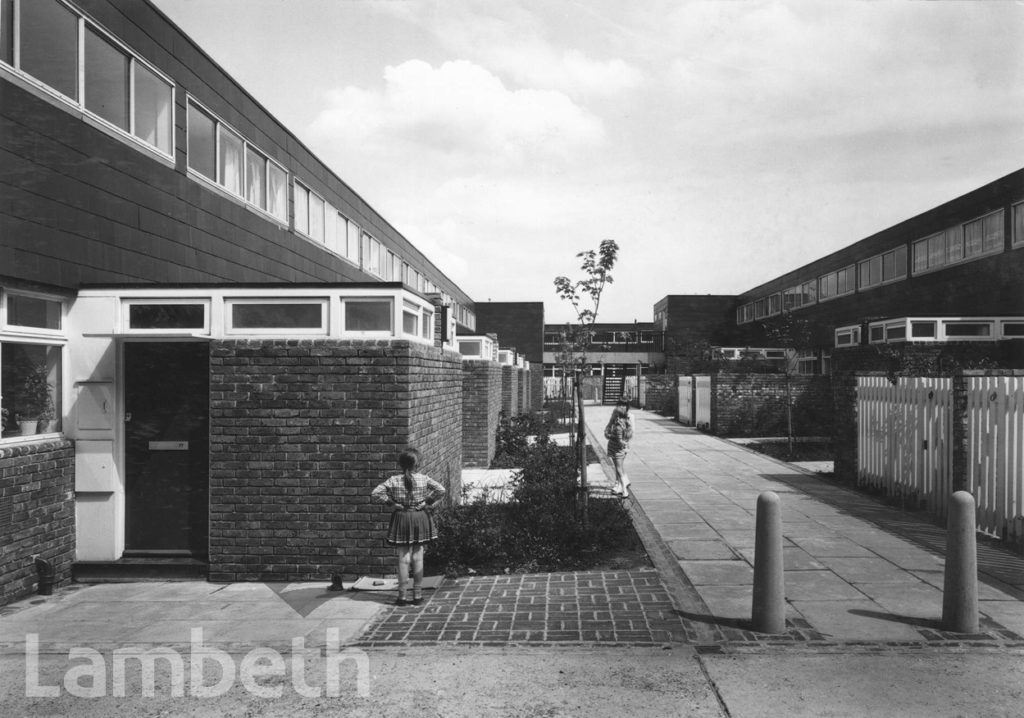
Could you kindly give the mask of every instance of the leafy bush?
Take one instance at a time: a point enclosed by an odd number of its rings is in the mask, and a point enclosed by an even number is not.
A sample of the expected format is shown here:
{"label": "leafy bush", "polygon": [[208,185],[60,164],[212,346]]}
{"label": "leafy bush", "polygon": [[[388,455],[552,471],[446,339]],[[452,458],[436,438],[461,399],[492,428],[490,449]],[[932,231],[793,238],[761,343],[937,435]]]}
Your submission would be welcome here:
{"label": "leafy bush", "polygon": [[522,465],[523,459],[530,449],[530,441],[527,437],[534,437],[534,443],[539,446],[548,445],[553,424],[550,419],[532,414],[524,414],[509,418],[502,413],[496,435],[496,448],[495,457],[492,463],[492,468],[516,468]]}
{"label": "leafy bush", "polygon": [[528,447],[522,454],[522,468],[514,477],[510,502],[490,503],[483,499],[443,508],[436,515],[440,536],[428,552],[428,563],[450,575],[464,574],[471,569],[481,573],[496,573],[583,569],[595,564],[603,552],[633,542],[634,535],[629,516],[618,501],[589,501],[588,520],[584,522],[572,449],[545,442]]}

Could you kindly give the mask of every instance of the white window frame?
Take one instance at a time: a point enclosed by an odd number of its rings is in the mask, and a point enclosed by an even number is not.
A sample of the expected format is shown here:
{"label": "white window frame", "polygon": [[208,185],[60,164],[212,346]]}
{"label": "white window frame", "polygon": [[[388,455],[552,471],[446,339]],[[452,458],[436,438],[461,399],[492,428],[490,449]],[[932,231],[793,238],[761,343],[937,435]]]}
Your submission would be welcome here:
{"label": "white window frame", "polygon": [[[20,26],[21,4],[24,0],[14,0],[11,29],[13,40],[12,65],[0,60],[0,74],[8,75],[22,85],[40,96],[54,100],[56,105],[65,109],[72,108],[84,120],[91,125],[137,149],[146,151],[163,160],[173,164],[176,150],[176,83],[167,75],[146,60],[138,53],[104,28],[90,19],[79,10],[63,0],[54,0],[74,15],[77,22],[77,73],[76,88],[78,99],[72,98],[21,69],[21,37]],[[85,32],[86,28],[91,30],[127,55],[129,59],[128,84],[128,130],[123,129],[85,107],[85,85],[86,81],[84,64]],[[166,152],[160,147],[136,135],[136,93],[135,72],[137,63],[141,63],[145,68],[169,86],[170,129],[169,134],[170,149]]]}
{"label": "white window frame", "polygon": [[[908,259],[908,267],[914,276],[922,275],[996,255],[1005,251],[1005,208],[1002,207],[941,231],[935,232],[912,243]],[[999,222],[1001,241],[997,247],[984,250],[984,234],[982,238],[982,251],[969,255],[967,253],[967,226],[980,221],[983,229],[985,220],[995,216],[1000,215]],[[941,260],[931,264],[931,253],[925,244],[942,236],[943,248]],[[949,239],[951,233],[959,236],[961,255],[951,261],[949,255]],[[925,246],[926,266],[918,268],[914,258],[920,246]]]}
{"label": "white window frame", "polygon": [[1024,201],[1011,205],[1011,226],[1012,240],[1011,245],[1013,248],[1024,247]]}
{"label": "white window frame", "polygon": [[[373,338],[383,338],[397,336],[401,326],[398,322],[401,318],[395,316],[397,311],[403,306],[402,302],[396,301],[395,297],[390,295],[341,297],[341,330],[343,336],[349,336]],[[369,302],[380,303],[386,302],[390,304],[390,327],[385,330],[357,330],[349,329],[346,324],[346,305],[350,303],[371,303]]]}
{"label": "white window frame", "polygon": [[[861,327],[858,325],[849,325],[847,326],[837,327],[834,331],[834,346],[837,348],[843,348],[853,346],[859,346],[861,342]],[[849,336],[849,341],[843,342],[839,341],[841,336]]]}
{"label": "white window frame", "polygon": [[[60,352],[60,387],[54,389],[55,409],[59,411],[54,419],[64,425],[64,415],[68,410],[68,378],[69,366],[67,328],[68,301],[66,297],[50,294],[5,287],[0,287],[0,342],[5,343],[31,344],[39,346],[56,347]],[[12,295],[26,297],[60,303],[61,329],[57,330],[9,324],[7,298]],[[8,445],[35,442],[59,436],[61,432],[42,432],[27,436],[0,437],[0,445],[4,446]],[[3,388],[0,384],[0,396],[3,396]],[[9,421],[15,421],[15,417],[11,416]],[[0,363],[4,359],[0,355]]]}
{"label": "white window frame", "polygon": [[[189,93],[186,97],[186,124],[188,116],[188,105],[193,105],[200,111],[214,121],[214,173],[216,177],[209,177],[191,166],[191,156],[186,157],[186,175],[212,188],[222,195],[240,203],[247,208],[282,226],[288,226],[287,200],[284,204],[284,217],[271,213],[271,167],[283,172],[286,186],[289,174],[286,168],[257,146],[249,141],[245,136]],[[220,182],[222,173],[220,144],[222,131],[231,134],[240,139],[242,143],[241,158],[241,182],[240,193],[235,192]],[[266,168],[264,172],[264,191],[265,209],[247,199],[247,164],[250,150],[266,160]],[[192,131],[186,126],[186,137]],[[189,147],[186,141],[186,154]]]}
{"label": "white window frame", "polygon": [[[228,336],[248,335],[259,336],[325,336],[329,334],[330,320],[330,303],[328,297],[324,296],[281,297],[265,296],[225,296],[224,301],[224,333]],[[284,305],[317,304],[321,305],[321,321],[318,327],[295,328],[289,327],[250,328],[244,327],[236,328],[233,323],[233,308],[238,305],[273,304]]]}
{"label": "white window frame", "polygon": [[[204,297],[175,297],[173,298],[126,298],[121,300],[121,331],[126,335],[195,335],[211,335],[211,299]],[[202,305],[204,313],[203,328],[132,328],[130,324],[130,315],[131,307],[139,305]]]}

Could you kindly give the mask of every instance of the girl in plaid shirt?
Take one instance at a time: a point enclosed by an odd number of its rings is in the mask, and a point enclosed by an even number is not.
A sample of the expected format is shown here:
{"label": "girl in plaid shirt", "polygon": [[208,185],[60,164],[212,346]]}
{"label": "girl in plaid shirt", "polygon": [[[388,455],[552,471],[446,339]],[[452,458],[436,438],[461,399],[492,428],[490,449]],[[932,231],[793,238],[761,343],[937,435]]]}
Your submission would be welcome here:
{"label": "girl in plaid shirt", "polygon": [[391,476],[373,490],[371,497],[373,501],[390,506],[393,510],[386,538],[386,542],[396,547],[398,567],[398,596],[396,604],[400,606],[407,605],[406,591],[411,565],[413,576],[413,593],[412,604],[419,605],[423,602],[421,590],[423,575],[423,558],[425,545],[439,537],[431,515],[426,509],[445,494],[446,490],[441,484],[424,474],[414,472],[420,461],[420,454],[416,449],[408,448],[399,455],[398,463],[403,473]]}

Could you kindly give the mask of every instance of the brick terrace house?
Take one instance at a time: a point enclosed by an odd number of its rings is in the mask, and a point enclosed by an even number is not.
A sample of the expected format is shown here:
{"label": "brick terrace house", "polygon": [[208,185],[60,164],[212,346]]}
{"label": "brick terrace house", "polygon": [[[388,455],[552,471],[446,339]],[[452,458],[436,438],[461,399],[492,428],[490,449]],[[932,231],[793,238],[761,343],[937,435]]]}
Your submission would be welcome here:
{"label": "brick terrace house", "polygon": [[753,355],[771,359],[770,350],[781,346],[765,329],[785,314],[801,320],[810,335],[797,356],[799,374],[829,374],[835,357],[852,348],[862,359],[871,354],[854,348],[914,344],[934,347],[967,346],[1008,366],[1024,367],[1024,168],[735,296],[668,295],[654,306],[655,321],[666,334],[666,362],[670,371],[687,374],[712,347],[725,360]]}
{"label": "brick terrace house", "polygon": [[477,332],[473,301],[148,1],[137,0],[0,0],[0,386],[4,421],[0,443],[0,604],[33,589],[36,555],[56,567],[58,583],[68,580],[73,560],[81,566],[151,556],[206,562],[214,580],[323,578],[337,572],[380,574],[392,561],[380,538],[387,516],[367,503],[370,488],[393,470],[396,453],[410,443],[425,451],[425,470],[457,492],[462,461],[463,366],[455,335]]}

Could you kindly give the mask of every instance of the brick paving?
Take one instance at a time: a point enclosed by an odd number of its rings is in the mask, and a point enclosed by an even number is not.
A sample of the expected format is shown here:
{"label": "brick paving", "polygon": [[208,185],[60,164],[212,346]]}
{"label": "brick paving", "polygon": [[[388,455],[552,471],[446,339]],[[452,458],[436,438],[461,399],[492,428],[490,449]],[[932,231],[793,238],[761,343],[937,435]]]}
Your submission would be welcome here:
{"label": "brick paving", "polygon": [[450,643],[488,645],[529,644],[569,644],[656,645],[695,641],[694,629],[675,610],[670,598],[655,569],[469,577],[449,580],[430,595],[422,606],[396,607],[370,625],[360,638],[357,645],[368,646]]}

